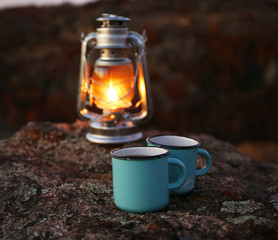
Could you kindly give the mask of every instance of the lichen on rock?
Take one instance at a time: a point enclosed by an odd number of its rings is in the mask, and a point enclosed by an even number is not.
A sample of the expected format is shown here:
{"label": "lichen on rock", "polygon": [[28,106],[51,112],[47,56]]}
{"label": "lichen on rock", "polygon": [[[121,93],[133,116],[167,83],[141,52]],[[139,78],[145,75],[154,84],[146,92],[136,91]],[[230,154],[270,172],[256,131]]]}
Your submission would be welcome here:
{"label": "lichen on rock", "polygon": [[259,203],[252,200],[248,200],[246,201],[227,201],[223,202],[223,206],[221,209],[222,212],[238,213],[243,214],[256,211],[256,210],[260,209],[263,205],[262,203]]}
{"label": "lichen on rock", "polygon": [[235,218],[230,218],[230,216],[227,220],[232,223],[235,224],[241,224],[247,221],[251,220],[255,222],[255,223],[260,225],[261,224],[266,224],[270,222],[270,220],[260,217],[260,218],[254,215],[246,215],[244,216],[237,217]]}

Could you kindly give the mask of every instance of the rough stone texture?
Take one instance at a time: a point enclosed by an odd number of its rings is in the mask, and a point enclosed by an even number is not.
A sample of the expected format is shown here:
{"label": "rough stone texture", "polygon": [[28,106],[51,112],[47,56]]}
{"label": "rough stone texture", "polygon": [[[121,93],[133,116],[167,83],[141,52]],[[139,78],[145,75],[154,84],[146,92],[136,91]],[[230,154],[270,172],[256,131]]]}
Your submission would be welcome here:
{"label": "rough stone texture", "polygon": [[[237,152],[234,146],[226,142],[220,141],[208,135],[189,135],[200,140],[203,147],[211,153],[213,161],[212,167],[208,174],[197,179],[195,188],[190,194],[183,196],[171,196],[168,206],[160,212],[143,214],[127,213],[116,208],[113,202],[113,197],[111,163],[108,153],[114,146],[107,146],[92,144],[85,140],[84,135],[88,125],[78,121],[72,124],[53,124],[45,122],[30,123],[23,128],[9,139],[0,141],[0,203],[1,239],[81,239],[85,240],[126,239],[265,239],[278,239],[278,166],[253,160]],[[145,136],[159,133],[156,131],[144,132]]]}

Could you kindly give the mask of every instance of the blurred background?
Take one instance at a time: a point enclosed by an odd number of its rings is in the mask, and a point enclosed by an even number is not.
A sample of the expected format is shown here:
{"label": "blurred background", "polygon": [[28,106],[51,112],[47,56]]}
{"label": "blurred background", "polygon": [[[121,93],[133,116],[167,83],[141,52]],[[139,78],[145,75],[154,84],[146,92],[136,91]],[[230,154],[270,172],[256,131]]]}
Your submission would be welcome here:
{"label": "blurred background", "polygon": [[95,31],[98,26],[95,20],[103,13],[112,13],[132,18],[128,29],[141,33],[146,28],[148,38],[147,47],[147,56],[154,107],[153,118],[142,127],[176,132],[177,134],[196,133],[208,134],[225,141],[235,143],[240,151],[256,159],[278,163],[278,0],[235,0],[231,1],[209,0],[143,0],[139,1],[121,0],[94,1],[86,0],[58,1],[44,0],[12,0],[0,2],[0,138],[7,138],[29,121],[73,122],[77,119],[76,104],[80,58],[80,38],[81,32],[89,33]]}

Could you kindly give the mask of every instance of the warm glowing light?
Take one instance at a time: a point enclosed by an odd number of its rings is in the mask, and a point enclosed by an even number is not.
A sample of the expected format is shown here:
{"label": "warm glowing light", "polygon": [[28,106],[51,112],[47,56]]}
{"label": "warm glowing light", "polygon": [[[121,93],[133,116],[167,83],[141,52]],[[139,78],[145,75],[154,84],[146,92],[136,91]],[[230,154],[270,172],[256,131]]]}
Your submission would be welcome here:
{"label": "warm glowing light", "polygon": [[111,83],[110,86],[107,92],[107,93],[109,100],[110,101],[114,101],[118,100],[118,96],[115,89],[112,85]]}
{"label": "warm glowing light", "polygon": [[88,113],[88,109],[84,108],[85,109],[80,110],[80,114],[83,115],[89,114]]}
{"label": "warm glowing light", "polygon": [[134,72],[133,67],[131,63],[126,63],[125,65],[107,66],[101,66],[95,65],[92,76],[93,81],[91,85],[92,91],[95,97],[94,102],[98,108],[105,109],[115,109],[128,108],[132,106],[132,100],[134,96],[134,91],[133,87],[134,83]]}

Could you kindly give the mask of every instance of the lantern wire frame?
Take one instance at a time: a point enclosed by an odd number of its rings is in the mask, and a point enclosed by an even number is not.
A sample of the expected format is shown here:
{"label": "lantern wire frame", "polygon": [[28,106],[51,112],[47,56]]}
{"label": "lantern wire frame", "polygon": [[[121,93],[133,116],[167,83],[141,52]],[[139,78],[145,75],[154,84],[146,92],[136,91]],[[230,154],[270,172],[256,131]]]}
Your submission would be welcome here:
{"label": "lantern wire frame", "polygon": [[[136,85],[138,76],[139,65],[144,53],[145,47],[145,43],[147,40],[147,38],[145,34],[145,30],[144,29],[143,36],[143,43],[144,43],[141,49],[140,49],[141,51],[137,59],[136,68],[133,81],[133,84],[129,91],[122,97],[116,100],[118,101],[122,100],[125,98],[132,92]],[[105,101],[105,100],[95,96],[93,92],[92,94],[90,87],[90,83],[88,81],[87,62],[87,58],[84,52],[84,50],[82,47],[82,55],[84,59],[85,64],[84,68],[85,74],[85,79],[87,91],[92,97],[99,101],[105,102],[107,104],[111,103],[113,101]],[[89,79],[93,82],[101,85],[105,85],[108,89],[109,87],[109,85],[105,84],[94,79],[90,77]],[[121,82],[116,84],[115,86],[120,85],[127,82],[133,80],[131,79]]]}

